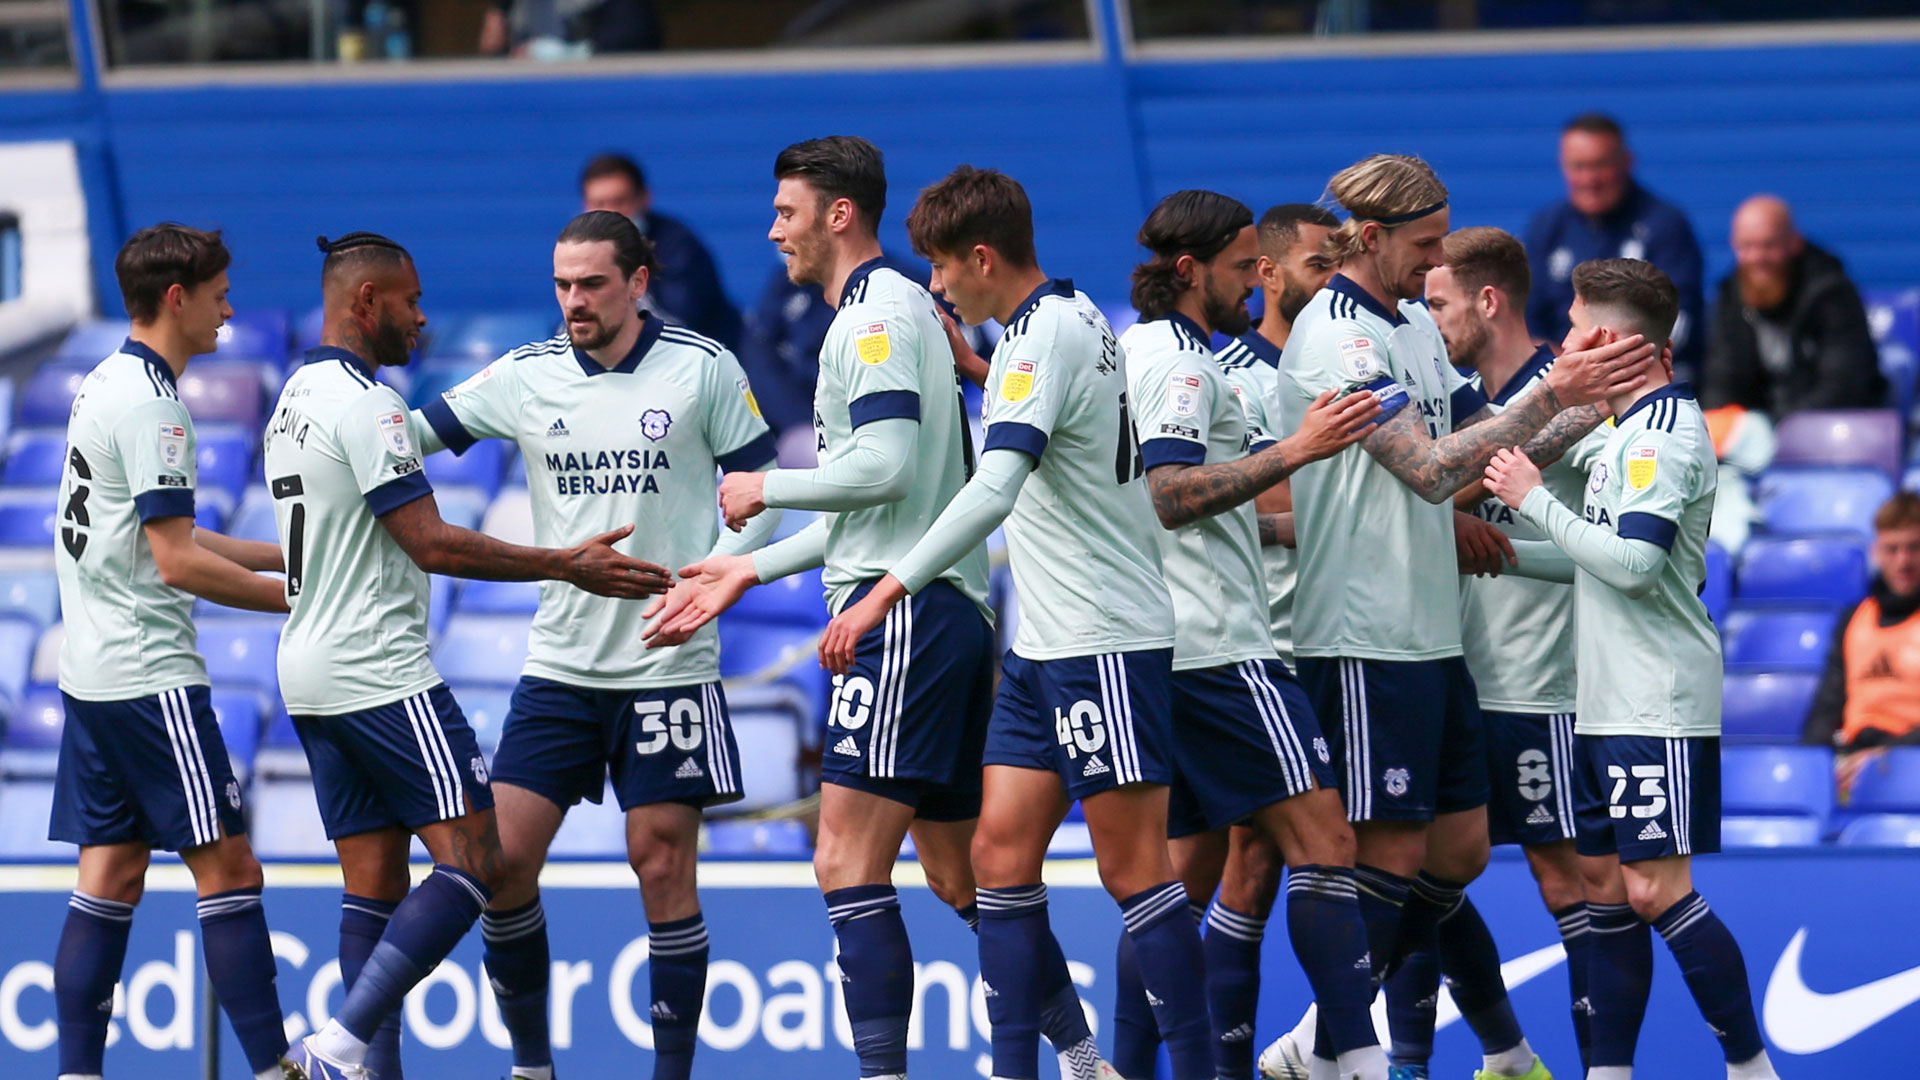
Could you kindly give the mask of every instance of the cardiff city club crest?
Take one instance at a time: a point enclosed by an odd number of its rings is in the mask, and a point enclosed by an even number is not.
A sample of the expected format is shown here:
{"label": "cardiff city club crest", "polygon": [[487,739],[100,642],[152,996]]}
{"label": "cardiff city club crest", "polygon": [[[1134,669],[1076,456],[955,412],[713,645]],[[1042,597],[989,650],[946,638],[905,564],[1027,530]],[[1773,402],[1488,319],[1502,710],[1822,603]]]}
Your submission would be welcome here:
{"label": "cardiff city club crest", "polygon": [[643,434],[651,441],[658,441],[667,435],[673,422],[671,415],[666,410],[649,409],[640,416]]}

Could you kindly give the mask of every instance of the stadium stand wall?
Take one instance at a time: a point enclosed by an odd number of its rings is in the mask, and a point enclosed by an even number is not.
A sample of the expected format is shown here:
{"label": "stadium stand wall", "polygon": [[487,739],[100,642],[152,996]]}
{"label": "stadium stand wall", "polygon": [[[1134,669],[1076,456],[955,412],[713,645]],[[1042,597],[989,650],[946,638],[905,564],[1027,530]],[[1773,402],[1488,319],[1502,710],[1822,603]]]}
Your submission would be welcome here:
{"label": "stadium stand wall", "polygon": [[[772,154],[794,139],[837,132],[863,133],[887,151],[894,187],[883,239],[904,251],[903,219],[915,191],[960,161],[1000,167],[1024,181],[1034,199],[1044,263],[1110,303],[1123,303],[1134,229],[1156,197],[1185,186],[1213,186],[1255,205],[1315,198],[1329,173],[1372,151],[1424,154],[1454,189],[1455,222],[1521,228],[1532,209],[1559,193],[1554,134],[1569,115],[1598,107],[1626,123],[1644,181],[1690,210],[1714,278],[1727,270],[1726,219],[1741,197],[1770,189],[1794,203],[1806,233],[1842,255],[1864,287],[1905,286],[1920,269],[1920,42],[1891,43],[1507,54],[1056,64],[873,71],[531,77],[473,81],[131,87],[0,94],[0,129],[9,138],[72,138],[81,149],[94,234],[96,282],[110,287],[110,258],[129,226],[166,218],[225,227],[237,255],[235,304],[303,309],[315,303],[313,236],[367,228],[391,233],[417,252],[430,313],[544,305],[541,266],[558,227],[575,208],[575,172],[588,154],[613,147],[635,153],[648,167],[662,210],[690,221],[712,245],[735,301],[750,304],[775,260],[766,239]],[[101,304],[113,315],[118,298],[104,286]]]}

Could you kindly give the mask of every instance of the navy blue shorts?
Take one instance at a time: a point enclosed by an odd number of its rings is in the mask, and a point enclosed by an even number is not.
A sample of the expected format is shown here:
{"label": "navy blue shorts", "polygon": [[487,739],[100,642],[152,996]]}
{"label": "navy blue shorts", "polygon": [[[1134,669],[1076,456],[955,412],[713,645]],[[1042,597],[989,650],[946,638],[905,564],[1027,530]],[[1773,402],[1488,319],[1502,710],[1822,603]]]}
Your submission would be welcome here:
{"label": "navy blue shorts", "polygon": [[330,840],[397,825],[411,830],[493,807],[486,763],[473,732],[445,683],[393,703],[344,714],[291,717],[309,761],[321,816]]}
{"label": "navy blue shorts", "polygon": [[524,675],[515,688],[493,764],[492,779],[537,793],[564,809],[582,800],[600,803],[609,774],[621,809],[674,801],[705,808],[742,799],[738,754],[724,696],[718,681],[671,688],[606,690],[587,688]]}
{"label": "navy blue shorts", "polygon": [[1336,787],[1330,750],[1303,689],[1278,658],[1173,672],[1172,681],[1174,755],[1180,781],[1174,787],[1183,792],[1178,806],[1170,799],[1169,836],[1187,835],[1195,807],[1210,829],[1224,828],[1243,820],[1261,808],[1320,787]]}
{"label": "navy blue shorts", "polygon": [[1716,737],[1668,738],[1645,736],[1576,736],[1574,744],[1576,777],[1577,851],[1586,856],[1617,855],[1622,863],[1717,852],[1720,847],[1720,739]]}
{"label": "navy blue shorts", "polygon": [[49,827],[49,839],[85,846],[137,842],[172,851],[186,850],[245,833],[242,797],[210,701],[209,687],[202,685],[174,689],[146,697],[115,701],[85,701],[63,694],[65,714]]}
{"label": "navy blue shorts", "polygon": [[1576,833],[1573,714],[1514,713],[1486,710],[1483,714],[1490,793],[1488,809],[1490,839],[1493,844],[1540,845],[1572,840]]}
{"label": "navy blue shorts", "polygon": [[1432,821],[1437,815],[1473,809],[1488,803],[1488,785],[1481,719],[1475,686],[1462,657],[1417,661],[1300,657],[1299,674],[1330,743],[1350,821]]}
{"label": "navy blue shorts", "polygon": [[1129,783],[1169,784],[1173,777],[1171,648],[1032,661],[1008,652],[1003,660],[1002,677],[988,732],[984,763],[1058,772],[1070,799],[1085,798]]}
{"label": "navy blue shorts", "polygon": [[[979,816],[982,753],[992,700],[994,632],[978,605],[944,578],[891,608],[882,624],[859,639],[850,672],[835,677],[823,749],[822,780],[916,807],[919,818],[936,821],[967,821]],[[870,581],[854,589],[845,606],[855,604],[873,587]]]}

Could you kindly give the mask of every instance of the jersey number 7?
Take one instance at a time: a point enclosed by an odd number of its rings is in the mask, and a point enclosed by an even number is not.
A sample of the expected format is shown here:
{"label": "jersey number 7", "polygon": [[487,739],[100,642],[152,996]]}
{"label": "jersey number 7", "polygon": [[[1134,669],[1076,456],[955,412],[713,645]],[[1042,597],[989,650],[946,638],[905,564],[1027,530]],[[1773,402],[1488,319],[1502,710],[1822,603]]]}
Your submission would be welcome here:
{"label": "jersey number 7", "polygon": [[[290,598],[300,595],[303,583],[305,510],[303,502],[295,502],[290,506],[285,551],[286,595]],[[270,485],[271,495],[275,500],[296,498],[304,494],[303,482],[297,474],[272,480]]]}

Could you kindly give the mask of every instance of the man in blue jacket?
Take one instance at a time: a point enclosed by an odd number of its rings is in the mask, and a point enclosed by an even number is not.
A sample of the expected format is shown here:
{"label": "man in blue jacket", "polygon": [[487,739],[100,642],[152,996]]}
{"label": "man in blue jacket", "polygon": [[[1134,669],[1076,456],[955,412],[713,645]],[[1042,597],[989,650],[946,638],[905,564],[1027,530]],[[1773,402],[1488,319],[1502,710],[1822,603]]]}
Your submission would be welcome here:
{"label": "man in blue jacket", "polygon": [[1559,161],[1567,183],[1567,198],[1537,212],[1524,236],[1534,284],[1527,310],[1528,325],[1537,338],[1558,346],[1569,330],[1567,313],[1573,299],[1571,269],[1584,261],[1603,258],[1645,259],[1667,274],[1681,294],[1681,313],[1672,335],[1675,366],[1689,373],[1698,372],[1705,338],[1702,253],[1684,211],[1640,185],[1632,176],[1633,160],[1619,122],[1603,113],[1575,116],[1562,130]]}
{"label": "man in blue jacket", "polygon": [[666,319],[717,340],[731,349],[738,347],[741,328],[740,315],[724,292],[713,258],[697,235],[685,223],[652,210],[652,195],[640,166],[627,156],[609,153],[593,157],[584,168],[580,180],[583,211],[608,210],[628,216],[652,243],[660,269],[646,293],[650,308]]}

